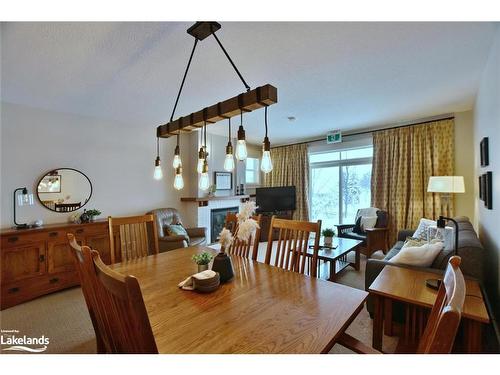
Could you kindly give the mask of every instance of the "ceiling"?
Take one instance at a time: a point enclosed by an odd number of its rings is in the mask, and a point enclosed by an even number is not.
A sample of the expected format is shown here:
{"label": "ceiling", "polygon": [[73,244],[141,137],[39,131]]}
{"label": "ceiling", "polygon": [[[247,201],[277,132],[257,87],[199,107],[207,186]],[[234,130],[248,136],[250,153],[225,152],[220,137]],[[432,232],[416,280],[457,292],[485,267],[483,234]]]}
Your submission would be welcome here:
{"label": "ceiling", "polygon": [[[471,109],[497,23],[329,23],[225,22],[217,34],[247,81],[252,88],[267,83],[278,87],[279,103],[269,108],[269,135],[273,145],[320,137],[332,129],[353,130]],[[156,126],[168,121],[193,42],[186,30],[192,23],[163,22],[159,23],[1,23],[1,93],[3,101],[56,111],[115,120],[131,124],[141,131],[150,131],[154,136]],[[207,38],[198,45],[176,114],[185,115],[243,92],[243,86],[213,38]],[[248,141],[260,144],[264,135],[263,110],[246,115],[245,120]],[[209,126],[209,131],[226,135],[228,129],[224,123]],[[296,121],[288,121],[288,116],[294,116]]]}

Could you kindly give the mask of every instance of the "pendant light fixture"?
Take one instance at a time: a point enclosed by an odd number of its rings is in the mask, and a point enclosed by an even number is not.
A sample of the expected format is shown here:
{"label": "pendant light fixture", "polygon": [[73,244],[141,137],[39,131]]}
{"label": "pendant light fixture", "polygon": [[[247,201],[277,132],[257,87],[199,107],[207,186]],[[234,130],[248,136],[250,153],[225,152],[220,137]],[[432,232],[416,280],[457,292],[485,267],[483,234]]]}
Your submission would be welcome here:
{"label": "pendant light fixture", "polygon": [[226,147],[226,155],[224,163],[224,170],[231,172],[234,170],[234,163],[233,148],[231,138],[231,118],[228,119],[229,124],[228,129],[228,143]]}
{"label": "pendant light fixture", "polygon": [[237,135],[238,139],[237,141],[236,152],[236,158],[240,161],[245,161],[247,157],[247,150],[245,136],[245,131],[243,127],[243,110],[241,110],[240,113],[240,124]]}
{"label": "pendant light fixture", "polygon": [[206,156],[207,156],[206,149],[206,123],[205,121],[203,129],[204,137],[204,154],[205,158],[203,162],[202,170],[199,181],[199,189],[203,191],[206,191],[209,187],[208,165],[207,159]]}
{"label": "pendant light fixture", "polygon": [[182,166],[180,165],[176,168],[174,182],[174,187],[176,190],[180,190],[183,189],[184,185],[184,183],[182,173]]}
{"label": "pendant light fixture", "polygon": [[270,152],[270,142],[268,138],[267,112],[267,105],[265,108],[265,137],[263,143],[262,155],[261,164],[261,171],[265,173],[268,173],[272,171],[273,167]]}
{"label": "pendant light fixture", "polygon": [[154,172],[153,176],[155,180],[161,180],[163,176],[161,165],[159,153],[159,137],[157,137],[157,156],[155,160],[155,165]]}
{"label": "pendant light fixture", "polygon": [[182,165],[182,163],[180,155],[180,148],[179,143],[180,133],[178,133],[177,136],[177,142],[174,153],[174,157],[173,162],[172,164],[174,169],[176,169]]}
{"label": "pendant light fixture", "polygon": [[[209,187],[208,168],[208,155],[206,147],[206,125],[215,123],[225,118],[229,119],[240,112],[241,123],[237,133],[237,143],[235,152],[233,157],[233,146],[231,140],[231,129],[229,124],[229,138],[226,150],[226,156],[223,167],[227,171],[234,171],[234,157],[243,162],[247,157],[247,151],[245,133],[243,126],[243,112],[249,112],[278,103],[277,88],[269,84],[262,85],[253,89],[249,86],[215,33],[222,27],[219,23],[212,21],[202,21],[196,23],[186,31],[194,38],[194,43],[177,95],[169,121],[161,125],[157,126],[156,133],[157,138],[168,138],[175,135],[177,139],[172,165],[175,169],[174,187],[181,190],[183,185],[182,174],[182,162],[180,156],[180,147],[179,142],[180,132],[188,132],[203,126],[201,136],[204,141],[198,152],[197,172],[199,173],[199,188],[206,191]],[[191,63],[198,43],[209,37],[213,37],[246,89],[243,93],[185,116],[180,117],[174,120],[174,116]],[[159,148],[158,144],[155,165],[154,179],[162,179],[162,171],[160,165]],[[261,166],[262,170],[268,170],[272,167],[269,152],[265,154],[265,163]],[[266,136],[263,152],[269,151],[270,147],[269,142]]]}

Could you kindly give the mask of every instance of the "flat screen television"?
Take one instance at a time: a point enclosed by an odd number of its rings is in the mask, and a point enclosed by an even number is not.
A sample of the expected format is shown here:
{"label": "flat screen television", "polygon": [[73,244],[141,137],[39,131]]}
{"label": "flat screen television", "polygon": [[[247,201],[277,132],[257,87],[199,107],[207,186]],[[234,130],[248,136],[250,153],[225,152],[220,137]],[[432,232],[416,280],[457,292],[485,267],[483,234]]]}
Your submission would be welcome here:
{"label": "flat screen television", "polygon": [[266,212],[289,211],[296,209],[296,190],[295,186],[288,186],[284,187],[256,188],[256,203],[259,212]]}

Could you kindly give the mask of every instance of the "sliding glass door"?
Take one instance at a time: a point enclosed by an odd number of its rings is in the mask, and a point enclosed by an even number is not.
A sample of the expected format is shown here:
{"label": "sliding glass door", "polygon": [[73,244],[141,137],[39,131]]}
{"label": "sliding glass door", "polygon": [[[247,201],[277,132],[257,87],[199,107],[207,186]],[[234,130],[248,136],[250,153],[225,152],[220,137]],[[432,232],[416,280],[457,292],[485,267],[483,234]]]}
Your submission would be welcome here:
{"label": "sliding glass door", "polygon": [[355,216],[358,209],[370,207],[370,186],[372,163],[372,147],[365,147],[352,150],[318,153],[310,154],[310,199],[311,207],[310,214],[312,222],[321,219],[323,228],[333,228],[335,224],[354,223]]}

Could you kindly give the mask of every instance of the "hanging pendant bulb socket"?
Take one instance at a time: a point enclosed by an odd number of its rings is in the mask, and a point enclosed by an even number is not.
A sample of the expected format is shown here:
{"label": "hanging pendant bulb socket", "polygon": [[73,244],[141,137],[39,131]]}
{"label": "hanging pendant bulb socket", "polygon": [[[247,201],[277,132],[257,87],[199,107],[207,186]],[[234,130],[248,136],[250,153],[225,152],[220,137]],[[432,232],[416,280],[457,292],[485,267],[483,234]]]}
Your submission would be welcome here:
{"label": "hanging pendant bulb socket", "polygon": [[242,140],[245,141],[245,131],[242,125],[240,125],[238,129],[238,133],[237,134],[238,140]]}

